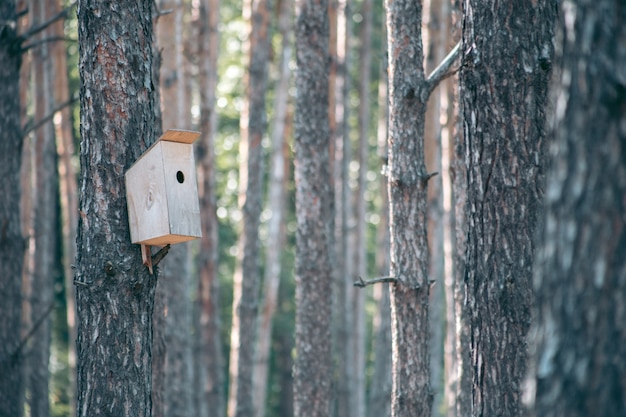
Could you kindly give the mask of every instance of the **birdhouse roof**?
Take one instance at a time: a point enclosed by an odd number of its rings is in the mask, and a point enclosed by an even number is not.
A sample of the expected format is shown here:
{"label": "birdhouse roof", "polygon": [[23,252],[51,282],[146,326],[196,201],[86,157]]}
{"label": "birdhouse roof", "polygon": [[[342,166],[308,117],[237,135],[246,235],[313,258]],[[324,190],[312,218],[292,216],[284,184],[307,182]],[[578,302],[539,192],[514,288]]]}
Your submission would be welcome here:
{"label": "birdhouse roof", "polygon": [[200,132],[186,130],[176,129],[168,129],[156,142],[163,141],[177,142],[181,143],[192,144],[200,136]]}

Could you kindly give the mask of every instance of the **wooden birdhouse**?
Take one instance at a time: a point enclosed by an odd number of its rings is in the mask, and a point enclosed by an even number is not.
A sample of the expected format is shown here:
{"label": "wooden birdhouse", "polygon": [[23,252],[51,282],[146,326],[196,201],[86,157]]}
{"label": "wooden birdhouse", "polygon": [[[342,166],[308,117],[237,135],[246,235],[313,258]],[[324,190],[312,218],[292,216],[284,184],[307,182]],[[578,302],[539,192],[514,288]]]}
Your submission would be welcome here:
{"label": "wooden birdhouse", "polygon": [[132,243],[141,244],[145,263],[150,255],[149,246],[159,246],[184,242],[201,237],[201,229],[197,182],[193,148],[193,143],[201,133],[184,130],[168,130],[131,166],[125,175],[129,222]]}

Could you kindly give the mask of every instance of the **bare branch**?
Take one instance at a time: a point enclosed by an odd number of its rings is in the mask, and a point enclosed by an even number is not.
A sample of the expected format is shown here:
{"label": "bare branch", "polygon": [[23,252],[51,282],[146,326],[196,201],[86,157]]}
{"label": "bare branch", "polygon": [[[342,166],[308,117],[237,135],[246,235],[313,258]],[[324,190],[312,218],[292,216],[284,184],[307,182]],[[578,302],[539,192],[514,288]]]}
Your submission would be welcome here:
{"label": "bare branch", "polygon": [[152,257],[152,266],[156,266],[168,253],[170,248],[170,244],[167,244],[162,248],[154,255]]}
{"label": "bare branch", "polygon": [[58,41],[62,41],[75,43],[78,41],[75,39],[66,37],[54,36],[56,37],[51,37],[43,39],[24,45],[20,51],[25,52],[33,48],[45,43]]}
{"label": "bare branch", "polygon": [[65,102],[60,104],[47,115],[40,120],[35,123],[32,119],[28,122],[26,124],[23,129],[23,135],[26,136],[31,132],[37,129],[51,120],[57,112],[61,111],[61,110],[77,101],[79,98],[75,97]]}
{"label": "bare branch", "polygon": [[49,26],[55,22],[60,19],[66,18],[69,11],[75,6],[77,2],[75,1],[62,10],[58,13],[46,21],[38,25],[32,27],[20,37],[25,41],[34,35],[44,30]]}
{"label": "bare branch", "polygon": [[420,92],[420,97],[424,103],[426,102],[431,93],[442,80],[454,74],[457,71],[449,71],[452,65],[460,55],[460,50],[461,42],[459,41],[456,45],[433,71],[428,75]]}
{"label": "bare branch", "polygon": [[374,278],[366,281],[362,279],[363,278],[359,276],[357,281],[355,281],[353,285],[356,287],[364,288],[368,285],[372,285],[378,283],[394,283],[397,281],[397,277],[387,276]]}

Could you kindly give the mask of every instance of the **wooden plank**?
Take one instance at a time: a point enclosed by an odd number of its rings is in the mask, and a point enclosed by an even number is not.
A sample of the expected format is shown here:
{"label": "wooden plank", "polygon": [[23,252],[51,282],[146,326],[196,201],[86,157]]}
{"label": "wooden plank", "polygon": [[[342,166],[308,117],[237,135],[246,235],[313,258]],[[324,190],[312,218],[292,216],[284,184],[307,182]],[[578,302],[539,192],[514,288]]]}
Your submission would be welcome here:
{"label": "wooden plank", "polygon": [[185,130],[179,129],[168,129],[159,139],[159,141],[165,141],[182,143],[191,144],[199,137],[201,133],[196,131]]}

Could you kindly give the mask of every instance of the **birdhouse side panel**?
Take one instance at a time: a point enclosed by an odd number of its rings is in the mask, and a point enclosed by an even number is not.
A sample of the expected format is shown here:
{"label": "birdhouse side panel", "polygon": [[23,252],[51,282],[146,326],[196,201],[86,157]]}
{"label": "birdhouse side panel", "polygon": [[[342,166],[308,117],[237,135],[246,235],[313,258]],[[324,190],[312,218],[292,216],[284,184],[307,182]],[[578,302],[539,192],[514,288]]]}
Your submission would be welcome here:
{"label": "birdhouse side panel", "polygon": [[192,237],[201,237],[200,215],[195,163],[192,145],[188,144],[162,141],[163,149],[164,167],[168,206],[170,232],[173,234]]}
{"label": "birdhouse side panel", "polygon": [[160,143],[147,151],[126,173],[126,182],[129,220],[132,243],[143,243],[170,234],[166,187],[164,175],[163,158],[163,150]]}

